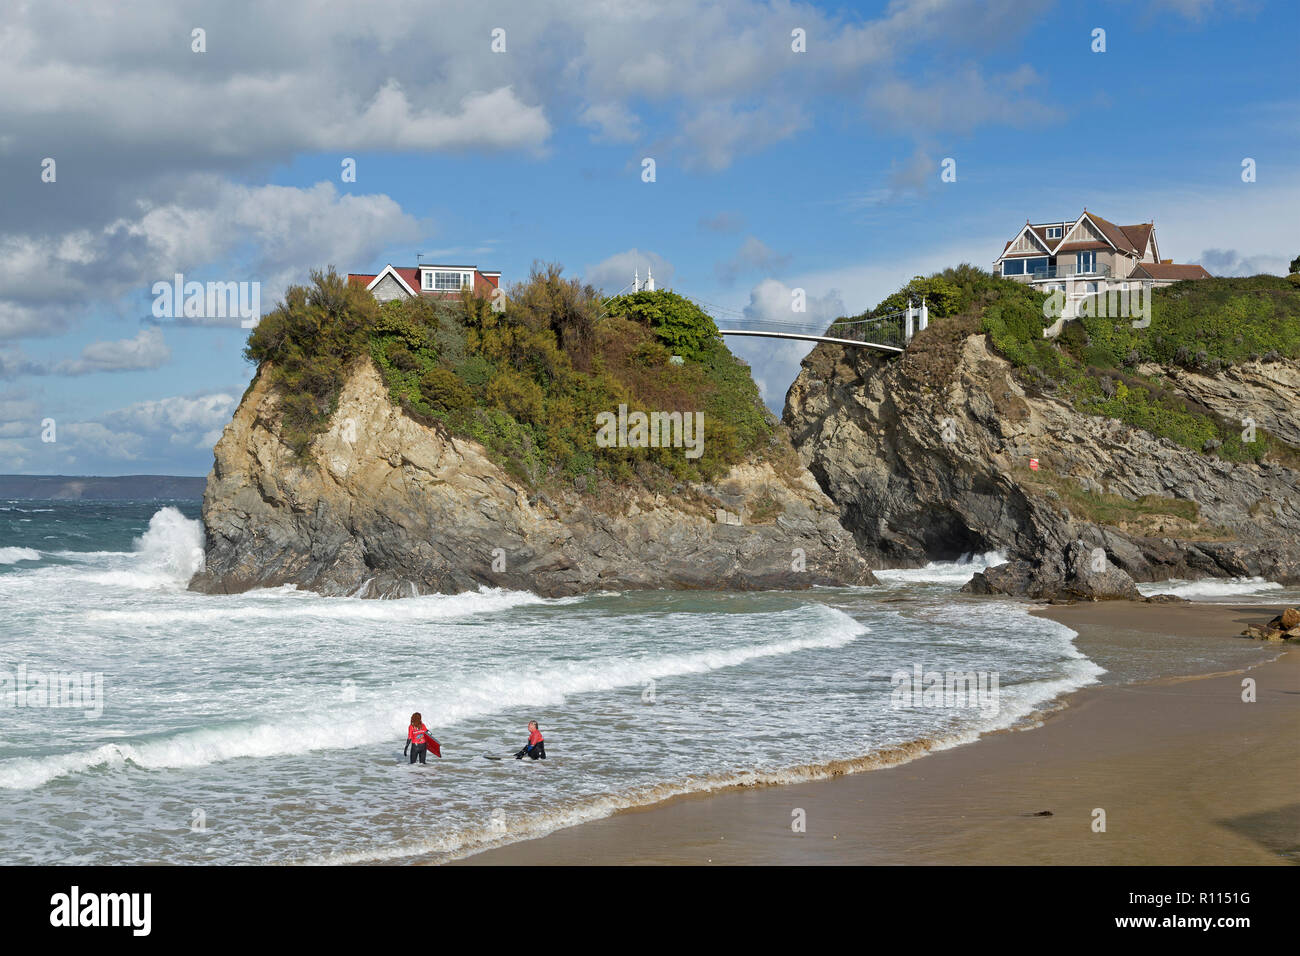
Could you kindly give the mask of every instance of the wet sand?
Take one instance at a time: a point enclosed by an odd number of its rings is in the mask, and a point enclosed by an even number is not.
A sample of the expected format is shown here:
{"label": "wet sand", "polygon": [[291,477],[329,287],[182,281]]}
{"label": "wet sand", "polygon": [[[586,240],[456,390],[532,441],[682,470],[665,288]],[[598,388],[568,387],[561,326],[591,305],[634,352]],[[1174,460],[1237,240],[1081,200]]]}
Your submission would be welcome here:
{"label": "wet sand", "polygon": [[[481,853],[458,862],[463,865],[680,864],[1300,864],[1300,653],[1271,644],[1261,664],[1240,671],[1088,687],[1068,697],[1035,728],[988,734],[971,744],[933,753],[905,764],[819,781],[685,796]],[[1169,605],[1114,602],[1046,608],[1037,611],[1078,631],[1077,647],[1107,666],[1095,651],[1118,642],[1168,639],[1169,673],[1179,673],[1179,638],[1233,641],[1246,623],[1263,623],[1281,610],[1273,606]],[[1256,702],[1243,702],[1243,679],[1254,679]],[[802,810],[807,830],[792,831],[795,810]],[[1096,832],[1097,809],[1105,810],[1105,832]]]}

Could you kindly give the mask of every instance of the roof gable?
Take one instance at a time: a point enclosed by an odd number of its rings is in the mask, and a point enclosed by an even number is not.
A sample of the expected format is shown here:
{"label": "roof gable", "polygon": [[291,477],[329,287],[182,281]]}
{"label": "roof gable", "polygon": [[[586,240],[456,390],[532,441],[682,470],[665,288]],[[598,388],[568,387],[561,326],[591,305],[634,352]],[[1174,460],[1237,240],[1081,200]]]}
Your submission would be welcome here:
{"label": "roof gable", "polygon": [[[419,282],[417,270],[411,269],[399,269],[389,264],[374,277],[366,287],[367,291],[372,291],[383,279],[387,275],[391,275],[413,296],[418,294],[417,290]],[[405,277],[401,273],[406,273]]]}
{"label": "roof gable", "polygon": [[[1034,227],[1027,222],[1012,240],[1008,241],[1004,247],[1003,254],[995,261],[999,261],[1005,257],[1018,257],[1028,255],[1045,255],[1050,254],[1050,248],[1046,241],[1036,232]],[[1039,247],[1040,252],[1010,252],[1012,246],[1027,234],[1032,242]]]}

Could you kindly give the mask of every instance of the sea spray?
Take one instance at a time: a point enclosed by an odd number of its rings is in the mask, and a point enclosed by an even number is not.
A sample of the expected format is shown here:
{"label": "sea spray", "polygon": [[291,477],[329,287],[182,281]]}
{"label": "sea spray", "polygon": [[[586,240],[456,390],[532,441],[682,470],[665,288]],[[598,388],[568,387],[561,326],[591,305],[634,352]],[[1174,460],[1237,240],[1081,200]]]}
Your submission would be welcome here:
{"label": "sea spray", "polygon": [[[487,840],[512,840],[677,793],[820,778],[916,757],[1031,718],[1056,697],[1096,679],[1099,668],[1074,648],[1068,627],[1032,618],[1015,602],[967,600],[944,581],[896,582],[883,602],[880,588],[720,593],[637,591],[552,600],[521,592],[483,591],[392,601],[328,598],[287,587],[213,596],[186,590],[189,556],[200,541],[197,505],[178,505],[175,514],[81,501],[35,519],[15,546],[40,541],[41,561],[0,571],[0,618],[9,664],[103,673],[109,693],[102,718],[88,722],[69,709],[17,708],[7,711],[0,746],[0,862],[134,863],[160,859],[211,864],[395,858],[436,861],[476,850]],[[941,671],[998,670],[1000,709],[891,709],[889,677],[903,660]],[[418,709],[443,745],[444,758],[422,767],[399,762],[407,717]],[[480,756],[516,750],[533,717],[546,729],[549,760],[525,766]],[[398,809],[413,800],[438,820],[436,847]],[[87,805],[113,807],[112,840],[96,839],[104,820],[77,816]],[[69,820],[38,843],[22,838],[51,819]],[[196,840],[189,821],[202,810],[208,836]]]}

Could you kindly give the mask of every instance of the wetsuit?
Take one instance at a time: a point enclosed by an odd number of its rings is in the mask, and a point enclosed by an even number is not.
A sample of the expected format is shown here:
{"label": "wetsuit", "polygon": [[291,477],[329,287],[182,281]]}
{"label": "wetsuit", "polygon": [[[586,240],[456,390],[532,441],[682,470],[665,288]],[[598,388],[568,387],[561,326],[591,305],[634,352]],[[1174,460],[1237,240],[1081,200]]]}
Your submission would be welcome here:
{"label": "wetsuit", "polygon": [[528,742],[526,746],[514,755],[516,759],[521,759],[525,756],[529,756],[533,760],[546,758],[544,743],[544,738],[538,729],[530,729]]}
{"label": "wetsuit", "polygon": [[410,763],[415,764],[418,755],[419,763],[425,764],[428,747],[428,732],[426,727],[422,726],[418,729],[413,725],[408,727],[408,741],[410,745]]}

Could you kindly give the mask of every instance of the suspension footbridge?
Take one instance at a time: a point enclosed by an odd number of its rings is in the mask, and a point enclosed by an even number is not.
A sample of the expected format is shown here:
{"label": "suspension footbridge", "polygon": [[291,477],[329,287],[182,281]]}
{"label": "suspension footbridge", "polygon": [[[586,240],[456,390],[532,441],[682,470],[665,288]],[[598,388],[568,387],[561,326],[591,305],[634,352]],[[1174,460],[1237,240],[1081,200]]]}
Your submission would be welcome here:
{"label": "suspension footbridge", "polygon": [[[918,307],[910,300],[905,309],[859,319],[837,319],[821,332],[822,326],[751,318],[746,313],[689,297],[712,316],[722,336],[770,338],[833,344],[871,349],[888,354],[901,354],[916,333],[928,327],[929,312],[924,297]],[[626,292],[654,291],[654,282],[648,268],[646,284],[642,284],[638,272],[631,283],[609,298],[606,304]]]}
{"label": "suspension footbridge", "polygon": [[752,319],[737,311],[700,303],[715,319],[723,336],[771,338],[834,344],[871,349],[889,354],[901,354],[918,331],[928,327],[928,308],[924,300],[918,308],[910,305],[902,310],[857,320],[838,319],[824,330],[804,324]]}

